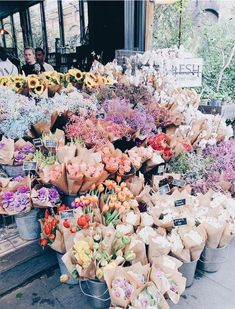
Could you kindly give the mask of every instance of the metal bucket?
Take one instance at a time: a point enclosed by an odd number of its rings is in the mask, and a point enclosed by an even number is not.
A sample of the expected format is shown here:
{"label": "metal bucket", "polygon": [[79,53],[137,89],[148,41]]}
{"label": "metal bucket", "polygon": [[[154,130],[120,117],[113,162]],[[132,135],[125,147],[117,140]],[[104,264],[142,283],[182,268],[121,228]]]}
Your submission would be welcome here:
{"label": "metal bucket", "polygon": [[105,309],[110,307],[110,302],[111,304],[108,288],[106,283],[95,280],[89,280],[83,281],[83,287],[80,279],[79,282],[81,292],[87,297],[87,301],[90,306],[94,308]]}
{"label": "metal bucket", "polygon": [[1,166],[3,170],[8,176],[9,177],[25,176],[25,171],[23,170],[23,166],[22,164],[20,165],[1,165]]}
{"label": "metal bucket", "polygon": [[36,209],[34,209],[29,212],[25,213],[22,213],[15,215],[15,220],[17,228],[18,231],[21,238],[25,240],[31,240],[39,238],[40,234],[40,225],[38,221],[38,216],[37,218],[38,213]]}
{"label": "metal bucket", "polygon": [[195,273],[198,260],[196,260],[191,262],[185,263],[184,262],[180,268],[179,267],[179,272],[183,273],[182,274],[186,279],[186,288],[190,287],[193,284],[194,278]]}
{"label": "metal bucket", "polygon": [[64,283],[67,283],[65,284],[73,285],[78,284],[78,279],[76,279],[72,278],[72,277],[70,273],[65,265],[62,260],[63,254],[57,253],[56,253],[59,266],[61,274],[62,275],[68,275],[70,279]]}
{"label": "metal bucket", "polygon": [[206,272],[217,272],[223,263],[226,261],[228,253],[228,246],[222,247],[224,248],[219,248],[213,249],[206,246],[205,247],[198,262],[198,268]]}
{"label": "metal bucket", "polygon": [[78,195],[73,194],[75,195],[68,195],[64,194],[61,196],[62,202],[63,204],[71,208],[73,206],[71,205],[73,201],[74,201],[77,196]]}

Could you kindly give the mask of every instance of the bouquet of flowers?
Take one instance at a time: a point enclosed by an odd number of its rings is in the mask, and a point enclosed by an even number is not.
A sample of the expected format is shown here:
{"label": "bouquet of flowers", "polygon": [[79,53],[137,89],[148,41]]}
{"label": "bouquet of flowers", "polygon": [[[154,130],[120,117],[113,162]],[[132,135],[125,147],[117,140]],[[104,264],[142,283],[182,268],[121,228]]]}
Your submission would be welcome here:
{"label": "bouquet of flowers", "polygon": [[59,206],[61,201],[60,202],[60,197],[59,193],[55,187],[47,188],[45,187],[37,188],[36,187],[32,189],[31,194],[32,204],[33,202],[34,207],[40,208],[55,207]]}

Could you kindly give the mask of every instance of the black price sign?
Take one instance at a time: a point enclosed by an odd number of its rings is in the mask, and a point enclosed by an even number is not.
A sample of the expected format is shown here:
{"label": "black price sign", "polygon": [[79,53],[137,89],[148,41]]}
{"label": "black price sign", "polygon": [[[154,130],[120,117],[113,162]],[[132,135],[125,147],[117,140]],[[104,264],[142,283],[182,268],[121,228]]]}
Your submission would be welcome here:
{"label": "black price sign", "polygon": [[35,138],[37,139],[33,139],[33,143],[35,147],[39,147],[43,146],[42,139],[40,138]]}
{"label": "black price sign", "polygon": [[166,184],[166,185],[159,187],[159,191],[161,195],[162,195],[166,194],[170,192],[170,189],[169,184]]}
{"label": "black price sign", "polygon": [[45,146],[48,148],[56,148],[57,146],[57,141],[55,140],[46,140],[45,142]]}
{"label": "black price sign", "polygon": [[35,171],[37,167],[37,162],[30,161],[32,162],[24,162],[23,166],[23,170],[28,171],[33,171],[33,170]]}
{"label": "black price sign", "polygon": [[177,207],[186,205],[186,199],[181,199],[177,200],[174,202],[176,208]]}
{"label": "black price sign", "polygon": [[186,181],[184,180],[182,180],[174,179],[172,183],[173,186],[182,187],[184,187],[186,185]]}
{"label": "black price sign", "polygon": [[98,119],[104,119],[105,118],[105,114],[103,113],[99,113],[101,114],[97,114],[96,117]]}
{"label": "black price sign", "polygon": [[74,210],[67,210],[63,211],[60,211],[60,215],[61,219],[66,219],[75,217],[74,216]]}
{"label": "black price sign", "polygon": [[175,227],[178,226],[187,225],[187,219],[185,218],[180,218],[172,220],[174,221],[174,225]]}

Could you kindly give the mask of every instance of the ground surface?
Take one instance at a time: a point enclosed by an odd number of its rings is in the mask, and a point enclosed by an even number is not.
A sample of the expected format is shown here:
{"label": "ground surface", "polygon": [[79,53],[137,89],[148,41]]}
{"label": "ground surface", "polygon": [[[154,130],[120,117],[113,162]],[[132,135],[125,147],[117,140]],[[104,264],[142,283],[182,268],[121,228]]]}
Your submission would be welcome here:
{"label": "ground surface", "polygon": [[[86,302],[86,298],[81,292],[79,286],[71,286],[59,283],[59,277],[60,273],[58,268],[57,268],[38,278],[36,278],[31,282],[26,285],[21,287],[0,299],[0,309],[39,309],[37,308],[49,309],[53,308],[58,309],[90,309],[96,307],[90,305]],[[226,263],[223,264],[221,268],[217,273],[207,274],[197,273],[193,286],[187,289],[186,290],[177,305],[170,304],[171,309],[235,309],[235,241],[231,245]]]}

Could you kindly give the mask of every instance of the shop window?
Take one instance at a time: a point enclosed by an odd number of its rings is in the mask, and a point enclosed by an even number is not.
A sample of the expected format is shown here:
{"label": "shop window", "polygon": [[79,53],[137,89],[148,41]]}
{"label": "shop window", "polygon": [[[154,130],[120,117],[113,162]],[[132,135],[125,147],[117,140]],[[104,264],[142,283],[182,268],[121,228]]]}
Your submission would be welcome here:
{"label": "shop window", "polygon": [[19,13],[15,13],[13,16],[14,21],[15,33],[16,37],[16,41],[18,56],[21,61],[23,61],[23,48],[24,50],[23,35],[20,21],[20,17]]}
{"label": "shop window", "polygon": [[36,4],[38,5],[34,5],[29,8],[30,19],[32,32],[33,44],[34,48],[37,47],[43,47],[43,42],[42,27],[40,11],[40,4]]}
{"label": "shop window", "polygon": [[55,40],[56,38],[60,38],[59,25],[58,9],[57,2],[56,0],[48,0],[44,1],[45,12],[46,22],[48,41],[48,49],[49,53],[55,51]]}
{"label": "shop window", "polygon": [[3,19],[3,28],[8,31],[10,35],[5,35],[6,46],[7,48],[11,48],[13,47],[12,32],[12,26],[10,16],[6,17],[8,18]]}

